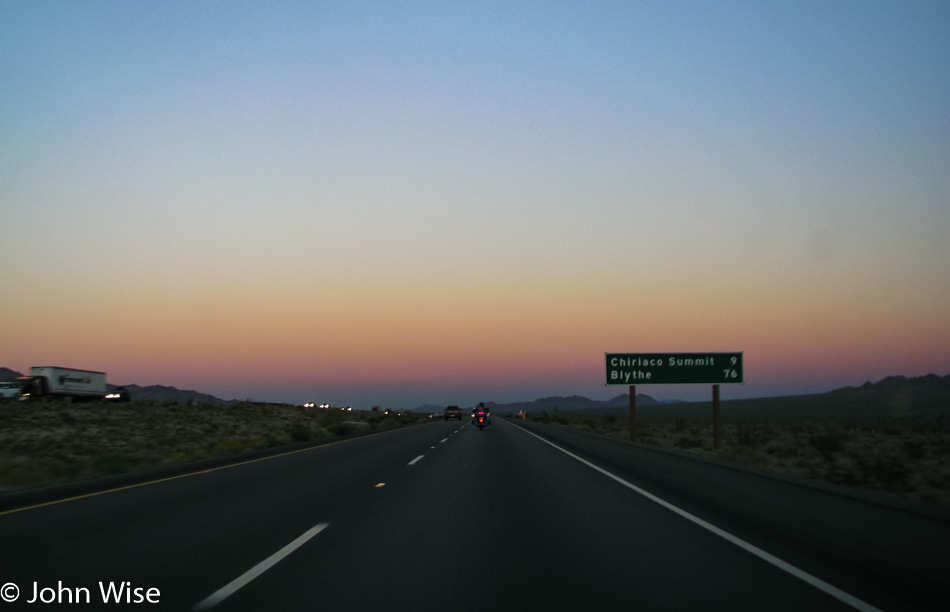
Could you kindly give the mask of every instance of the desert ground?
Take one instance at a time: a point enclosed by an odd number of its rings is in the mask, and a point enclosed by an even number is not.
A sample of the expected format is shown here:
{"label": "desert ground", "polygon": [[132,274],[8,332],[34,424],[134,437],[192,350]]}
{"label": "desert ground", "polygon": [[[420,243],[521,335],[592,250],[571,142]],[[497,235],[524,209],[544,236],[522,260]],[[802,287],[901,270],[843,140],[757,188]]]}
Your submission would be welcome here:
{"label": "desert ground", "polygon": [[[674,449],[780,473],[862,489],[878,491],[950,509],[950,405],[942,383],[938,386],[924,382],[917,385],[873,386],[822,395],[723,402],[721,410],[720,446],[714,447],[711,402],[649,407],[637,411],[636,442],[641,444]],[[561,413],[553,409],[532,413],[528,418],[629,440],[629,412],[595,413]]]}
{"label": "desert ground", "polygon": [[383,430],[413,424],[420,418],[410,413],[386,415],[382,412],[325,410],[280,404],[244,402],[232,405],[189,405],[176,402],[136,401],[125,403],[85,402],[73,403],[66,399],[20,402],[13,400],[0,402],[0,491],[41,487],[140,471],[160,467],[304,442],[327,440],[346,435]]}
{"label": "desert ground", "polygon": [[[950,508],[950,413],[944,392],[924,392],[902,385],[899,390],[859,389],[839,394],[724,402],[722,408],[721,444],[714,447],[710,406],[704,403],[646,407],[638,411],[636,426],[638,444],[669,448],[772,471],[862,489],[880,491],[925,504]],[[253,451],[413,425],[429,420],[426,414],[325,410],[282,404],[243,402],[231,405],[217,405],[154,401],[72,403],[67,400],[20,402],[0,401],[0,493],[131,473]],[[557,406],[528,413],[530,419],[628,440],[628,412],[623,410],[559,412]],[[497,414],[506,416],[503,405]]]}

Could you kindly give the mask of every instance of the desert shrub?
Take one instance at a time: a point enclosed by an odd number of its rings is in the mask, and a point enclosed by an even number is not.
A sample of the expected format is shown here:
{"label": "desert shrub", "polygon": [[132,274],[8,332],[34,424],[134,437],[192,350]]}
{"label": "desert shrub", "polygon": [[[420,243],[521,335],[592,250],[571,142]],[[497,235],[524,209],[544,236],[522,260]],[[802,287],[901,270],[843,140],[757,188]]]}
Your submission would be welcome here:
{"label": "desert shrub", "polygon": [[93,462],[94,467],[98,472],[111,475],[122,474],[127,472],[137,463],[133,458],[123,454],[114,453],[106,453],[96,456]]}
{"label": "desert shrub", "polygon": [[287,443],[287,439],[273,435],[268,435],[266,439],[266,447],[271,448],[283,445]]}
{"label": "desert shrub", "polygon": [[692,437],[680,436],[675,443],[678,448],[703,448],[703,440],[697,437]]}
{"label": "desert shrub", "polygon": [[758,425],[754,422],[741,422],[736,425],[736,441],[739,445],[749,447],[756,447],[769,442],[774,435],[774,431],[770,428]]}
{"label": "desert shrub", "polygon": [[871,464],[870,470],[879,482],[887,488],[890,488],[906,478],[908,474],[908,469],[904,464],[898,461],[884,459],[880,459]]}
{"label": "desert shrub", "polygon": [[0,465],[0,484],[12,487],[19,487],[33,483],[39,480],[37,475],[30,465],[22,464],[20,465]]}
{"label": "desert shrub", "polygon": [[903,449],[906,456],[912,459],[922,459],[926,454],[926,449],[923,443],[919,441],[912,441],[908,440],[903,443]]}
{"label": "desert shrub", "polygon": [[847,432],[835,427],[827,427],[822,431],[817,431],[809,435],[809,442],[816,450],[828,454],[844,451],[848,437]]}
{"label": "desert shrub", "polygon": [[286,431],[293,441],[300,442],[309,441],[312,437],[312,435],[309,426],[301,422],[297,422],[290,426]]}
{"label": "desert shrub", "polygon": [[210,447],[209,451],[213,454],[219,453],[238,452],[242,451],[251,446],[257,441],[255,440],[248,440],[226,439],[215,444]]}
{"label": "desert shrub", "polygon": [[[82,463],[72,458],[64,457],[58,457],[48,462],[46,468],[50,474],[57,479],[71,479],[77,477],[82,471]],[[122,473],[108,471],[105,473]]]}
{"label": "desert shrub", "polygon": [[770,444],[767,450],[767,454],[772,455],[776,455],[783,458],[792,457],[797,457],[799,454],[799,448],[793,441],[786,441],[781,443],[776,443]]}
{"label": "desert shrub", "polygon": [[330,431],[335,435],[349,435],[355,433],[360,433],[370,431],[371,427],[368,423],[357,421],[345,421],[335,424],[330,427]]}
{"label": "desert shrub", "polygon": [[416,422],[417,420],[416,416],[410,411],[406,411],[399,414],[399,424],[404,425],[410,425]]}
{"label": "desert shrub", "polygon": [[389,429],[393,427],[385,421],[380,419],[370,419],[365,422],[370,426],[372,431],[379,431]]}

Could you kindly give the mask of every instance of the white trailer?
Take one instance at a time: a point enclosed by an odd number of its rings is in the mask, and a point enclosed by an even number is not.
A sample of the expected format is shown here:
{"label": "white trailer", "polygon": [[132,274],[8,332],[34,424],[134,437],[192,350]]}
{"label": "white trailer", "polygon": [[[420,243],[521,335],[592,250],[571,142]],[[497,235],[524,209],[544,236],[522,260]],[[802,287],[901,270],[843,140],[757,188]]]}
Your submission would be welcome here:
{"label": "white trailer", "polygon": [[108,393],[106,381],[106,374],[103,372],[73,369],[54,366],[30,367],[30,376],[21,378],[22,388],[22,399],[46,396],[58,396],[78,398],[105,398]]}

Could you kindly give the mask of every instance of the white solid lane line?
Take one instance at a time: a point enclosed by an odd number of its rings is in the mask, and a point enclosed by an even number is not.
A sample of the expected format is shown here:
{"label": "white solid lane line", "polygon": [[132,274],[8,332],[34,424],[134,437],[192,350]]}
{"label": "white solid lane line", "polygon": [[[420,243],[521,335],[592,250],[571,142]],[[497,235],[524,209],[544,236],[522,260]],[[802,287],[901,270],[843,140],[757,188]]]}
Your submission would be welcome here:
{"label": "white solid lane line", "polygon": [[587,466],[597,471],[670,511],[675,513],[708,531],[720,537],[793,576],[803,581],[861,612],[881,612],[879,609],[801,569],[709,523],[629,482],[526,429],[515,425],[516,427]]}
{"label": "white solid lane line", "polygon": [[408,465],[414,465],[424,457],[424,455],[419,455],[414,459],[409,462]]}
{"label": "white solid lane line", "polygon": [[313,527],[290,543],[231,582],[198,603],[192,610],[198,611],[210,609],[265,572],[326,528],[330,524],[325,522]]}

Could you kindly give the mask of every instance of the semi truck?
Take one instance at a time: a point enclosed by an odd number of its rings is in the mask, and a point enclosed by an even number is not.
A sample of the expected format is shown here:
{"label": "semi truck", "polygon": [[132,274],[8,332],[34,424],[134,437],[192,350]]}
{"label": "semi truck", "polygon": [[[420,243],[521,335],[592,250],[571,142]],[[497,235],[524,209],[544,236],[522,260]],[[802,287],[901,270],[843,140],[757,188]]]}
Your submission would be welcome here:
{"label": "semi truck", "polygon": [[21,399],[28,399],[40,397],[70,397],[75,400],[88,399],[103,399],[125,401],[129,399],[124,387],[118,387],[114,392],[110,393],[104,372],[82,370],[52,366],[30,367],[30,375],[19,378],[18,382],[21,388]]}

